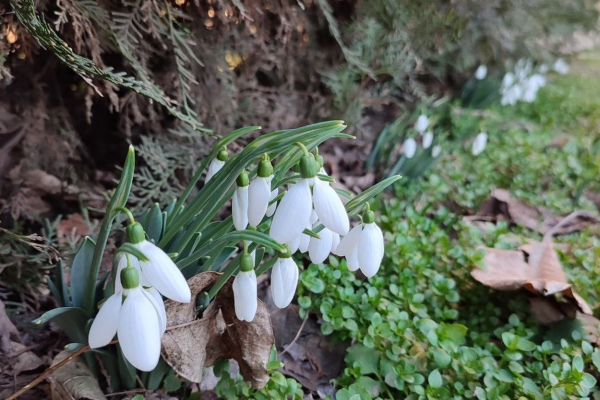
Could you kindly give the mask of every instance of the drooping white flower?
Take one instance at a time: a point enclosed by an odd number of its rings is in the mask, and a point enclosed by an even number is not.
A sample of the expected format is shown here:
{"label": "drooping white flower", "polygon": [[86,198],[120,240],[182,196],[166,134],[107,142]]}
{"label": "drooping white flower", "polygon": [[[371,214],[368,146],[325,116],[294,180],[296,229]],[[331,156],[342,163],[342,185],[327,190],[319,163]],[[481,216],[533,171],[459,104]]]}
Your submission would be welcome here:
{"label": "drooping white flower", "polygon": [[432,145],[434,137],[433,133],[430,130],[423,135],[422,142],[424,148],[426,149],[430,147]]}
{"label": "drooping white flower", "polygon": [[305,227],[309,225],[309,221],[312,209],[312,197],[308,179],[302,178],[290,188],[281,200],[275,212],[270,229],[270,236],[277,241],[281,243],[288,243],[301,234]]}
{"label": "drooping white flower", "polygon": [[429,126],[429,120],[427,116],[425,115],[420,115],[417,120],[415,124],[415,129],[420,133],[422,133],[426,131],[426,130]]}
{"label": "drooping white flower", "polygon": [[337,247],[337,253],[346,257],[349,271],[354,271],[360,268],[364,275],[369,278],[375,275],[380,267],[384,252],[384,245],[383,234],[381,230],[374,222],[374,215],[372,211],[365,213],[364,223],[357,226],[351,230],[347,236],[343,238]]}
{"label": "drooping white flower", "polygon": [[120,275],[122,270],[129,265],[130,265],[138,271],[140,284],[141,286],[146,287],[152,286],[141,270],[140,262],[135,256],[127,255],[122,253],[117,256],[118,258],[117,269],[115,277],[115,285],[114,290],[115,292],[123,290],[121,282],[121,277]]}
{"label": "drooping white flower", "polygon": [[486,78],[488,70],[486,65],[484,64],[483,64],[479,66],[475,72],[475,78],[478,80],[482,80]]}
{"label": "drooping white flower", "polygon": [[161,294],[173,300],[180,302],[187,303],[191,301],[191,294],[190,289],[183,275],[179,269],[169,256],[161,249],[149,241],[145,240],[136,243],[130,239],[133,245],[139,249],[150,261],[138,260],[143,275],[148,282]]}
{"label": "drooping white flower", "polygon": [[116,334],[124,357],[136,368],[142,371],[152,371],[158,363],[160,356],[161,338],[166,328],[166,315],[163,302],[158,292],[145,289],[140,286],[137,271],[133,267],[126,271],[131,277],[131,270],[135,272],[135,280],[129,280],[123,283],[125,288],[116,292],[105,301],[93,322],[88,337],[90,348],[98,348],[107,345]]}
{"label": "drooping white flower", "polygon": [[437,158],[441,153],[442,148],[441,147],[440,145],[437,145],[432,148],[432,156],[433,158]]}
{"label": "drooping white flower", "polygon": [[240,271],[235,278],[232,287],[234,295],[234,304],[236,316],[239,320],[250,322],[254,319],[257,309],[258,304],[257,299],[257,281],[255,272],[253,269],[249,271]]}
{"label": "drooping white flower", "polygon": [[559,59],[554,63],[553,68],[556,72],[562,75],[568,74],[569,70],[569,66],[563,59]]}
{"label": "drooping white flower", "polygon": [[413,157],[416,153],[417,147],[416,141],[412,138],[408,138],[404,143],[402,146],[402,151],[405,156],[409,159]]}
{"label": "drooping white flower", "polygon": [[309,257],[312,263],[317,264],[323,263],[328,257],[332,247],[333,240],[335,233],[325,227],[325,228],[318,233],[320,238],[311,237],[308,248]]}
{"label": "drooping white flower", "polygon": [[270,161],[266,155],[265,158],[259,164],[257,171],[257,177],[249,184],[248,199],[248,224],[252,227],[257,227],[265,216],[269,207],[269,203],[272,194],[271,187],[271,182],[273,178],[273,168]]}
{"label": "drooping white flower", "polygon": [[291,257],[283,258],[279,257],[276,261],[271,274],[271,290],[274,304],[279,308],[285,308],[291,303],[296,291],[298,280],[298,267]]}
{"label": "drooping white flower", "polygon": [[318,178],[315,178],[313,189],[313,199],[314,209],[318,218],[323,224],[328,229],[339,234],[344,235],[348,233],[349,229],[349,219],[345,208],[337,192],[330,186],[328,182],[323,181]]}
{"label": "drooping white flower", "polygon": [[472,145],[472,155],[477,156],[482,153],[485,149],[487,142],[487,133],[483,132],[480,132],[475,138]]}
{"label": "drooping white flower", "polygon": [[223,148],[214,159],[210,162],[205,179],[205,183],[209,182],[215,174],[221,170],[224,165],[226,160],[227,160],[228,156],[226,148]]}
{"label": "drooping white flower", "polygon": [[232,200],[232,214],[233,224],[236,230],[244,230],[248,226],[249,216],[248,218],[249,208],[249,180],[246,172],[242,172],[236,180],[237,187],[234,192]]}

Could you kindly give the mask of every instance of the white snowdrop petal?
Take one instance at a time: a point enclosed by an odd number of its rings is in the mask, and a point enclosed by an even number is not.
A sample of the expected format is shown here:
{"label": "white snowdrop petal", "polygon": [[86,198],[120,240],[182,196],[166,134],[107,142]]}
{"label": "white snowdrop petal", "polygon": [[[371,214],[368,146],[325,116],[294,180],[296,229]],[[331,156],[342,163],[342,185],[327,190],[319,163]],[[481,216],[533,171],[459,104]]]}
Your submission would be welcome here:
{"label": "white snowdrop petal", "polygon": [[306,179],[300,179],[296,184],[292,185],[282,199],[274,214],[270,230],[270,236],[280,243],[287,243],[294,239],[297,235],[301,234],[305,227],[308,225],[312,208],[312,198],[308,180]]}
{"label": "white snowdrop petal", "polygon": [[239,320],[250,322],[254,319],[257,309],[257,281],[255,271],[253,270],[248,272],[240,271],[235,278],[232,286],[234,294],[234,305],[236,316]]}
{"label": "white snowdrop petal", "polygon": [[[310,242],[311,237],[303,233],[300,235],[299,250],[302,253],[306,253],[308,250]],[[311,229],[311,225],[310,224],[306,226],[306,229]]]}
{"label": "white snowdrop petal", "polygon": [[415,124],[415,128],[419,133],[423,133],[428,128],[429,124],[429,120],[427,116],[425,115],[420,115],[417,120]]}
{"label": "white snowdrop petal", "polygon": [[313,209],[311,212],[311,216],[310,217],[309,222],[311,225],[311,226],[316,224],[317,223],[319,219],[318,218],[317,212]]}
{"label": "white snowdrop petal", "polygon": [[267,211],[271,197],[270,179],[268,178],[257,177],[250,183],[248,191],[248,224],[253,227],[259,226]]}
{"label": "white snowdrop petal", "polygon": [[374,243],[376,244],[379,251],[378,256],[380,260],[382,260],[384,256],[384,244],[385,246],[383,233],[380,227],[374,223],[373,222],[374,229],[375,227],[374,239]]}
{"label": "white snowdrop petal", "polygon": [[473,142],[472,149],[472,153],[475,157],[476,156],[482,153],[485,149],[487,142],[487,133],[483,132],[480,132],[476,137]]}
{"label": "white snowdrop petal", "polygon": [[290,248],[290,253],[293,254],[299,249],[301,240],[303,234],[299,235],[295,238],[292,241],[288,242],[289,250]]}
{"label": "white snowdrop petal", "polygon": [[122,300],[122,292],[118,291],[107,299],[102,306],[99,311],[91,326],[88,338],[90,348],[97,348],[105,346],[111,341],[117,332],[117,329]]}
{"label": "white snowdrop petal", "polygon": [[477,69],[475,73],[475,78],[479,80],[484,80],[487,75],[488,70],[486,65],[482,64]]}
{"label": "white snowdrop petal", "polygon": [[161,343],[161,335],[159,317],[153,304],[143,293],[143,289],[139,287],[129,291],[123,304],[119,318],[118,327],[118,337],[120,346],[124,356],[136,369],[143,371],[152,371],[158,363],[160,357]]}
{"label": "white snowdrop petal", "polygon": [[433,158],[437,158],[441,153],[442,148],[441,147],[440,145],[437,145],[432,148],[432,156]]}
{"label": "white snowdrop petal", "polygon": [[425,149],[429,148],[433,142],[434,136],[432,132],[426,132],[423,136],[422,144]]}
{"label": "white snowdrop petal", "polygon": [[215,159],[213,159],[209,165],[207,173],[205,179],[205,183],[206,183],[224,166],[225,162],[225,161],[218,160],[216,157]]}
{"label": "white snowdrop petal", "polygon": [[336,254],[340,256],[344,256],[348,257],[354,250],[357,247],[359,238],[360,238],[360,234],[362,230],[362,225],[359,224],[352,229],[340,242],[336,250]]}
{"label": "white snowdrop petal", "polygon": [[340,242],[340,235],[336,233],[332,232],[332,236],[331,247],[330,252],[334,254],[339,256],[339,254],[337,254],[337,248]]}
{"label": "white snowdrop petal", "polygon": [[348,270],[353,272],[358,270],[359,268],[358,256],[357,255],[358,250],[356,247],[350,254],[350,255],[346,257]]}
{"label": "white snowdrop petal", "polygon": [[292,258],[279,258],[276,262],[272,270],[271,279],[271,290],[274,304],[279,308],[285,308],[290,304],[296,292],[298,281],[298,267]]}
{"label": "white snowdrop petal", "polygon": [[[267,217],[271,217],[275,212],[277,207],[277,202],[272,203],[274,204],[269,205],[267,209],[266,214]],[[277,196],[279,194],[279,190],[280,189],[276,188],[271,191],[271,195],[269,201],[270,202],[274,200]]]}
{"label": "white snowdrop petal", "polygon": [[374,224],[370,223],[371,224],[365,224],[361,233],[357,249],[357,255],[359,267],[365,276],[369,278],[376,274],[381,264],[381,243],[379,239],[377,231]]}
{"label": "white snowdrop petal", "polygon": [[232,217],[234,226],[236,230],[243,230],[247,228],[248,222],[249,186],[236,188],[232,200]]}
{"label": "white snowdrop petal", "polygon": [[144,289],[143,293],[152,303],[156,311],[159,318],[159,323],[161,335],[162,336],[166,330],[167,320],[166,312],[163,299],[159,292],[153,287],[149,287],[151,288]]}
{"label": "white snowdrop petal", "polygon": [[408,138],[404,143],[402,146],[402,151],[405,156],[410,159],[411,158],[415,155],[417,149],[417,145],[415,140],[412,138]]}
{"label": "white snowdrop petal", "polygon": [[140,265],[143,273],[151,285],[157,289],[159,293],[173,300],[180,302],[187,303],[191,301],[191,294],[190,289],[182,273],[176,265],[164,251],[152,243],[146,240],[134,245],[150,260],[148,261],[140,261]]}
{"label": "white snowdrop petal", "polygon": [[313,199],[314,209],[320,222],[326,227],[332,231],[345,236],[349,230],[349,219],[345,207],[336,191],[326,182],[316,179],[313,189]]}
{"label": "white snowdrop petal", "polygon": [[319,232],[320,240],[311,236],[308,249],[310,261],[315,264],[320,264],[324,262],[327,258],[331,250],[333,232],[326,228],[325,228]]}

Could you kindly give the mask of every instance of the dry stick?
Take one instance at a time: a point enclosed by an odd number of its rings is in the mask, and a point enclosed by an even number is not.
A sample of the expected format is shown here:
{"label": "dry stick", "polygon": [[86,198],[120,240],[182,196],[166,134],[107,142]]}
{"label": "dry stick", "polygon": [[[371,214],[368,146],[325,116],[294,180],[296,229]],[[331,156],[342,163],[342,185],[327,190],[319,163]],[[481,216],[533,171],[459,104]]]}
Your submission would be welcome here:
{"label": "dry stick", "polygon": [[[76,358],[84,352],[90,349],[89,345],[86,345],[55,365],[48,368],[39,376],[28,384],[12,395],[5,400],[13,400],[17,398],[40,383],[56,370],[63,366],[72,360]],[[114,340],[108,344],[118,343],[118,341]]]}
{"label": "dry stick", "polygon": [[598,222],[598,218],[590,212],[586,210],[576,210],[571,213],[565,217],[544,234],[543,240],[548,240],[552,238],[559,229],[568,223],[579,217],[584,217],[593,220],[597,223]]}
{"label": "dry stick", "polygon": [[296,335],[293,340],[289,343],[279,355],[281,356],[287,352],[295,343],[299,338],[309,317],[308,311]]}

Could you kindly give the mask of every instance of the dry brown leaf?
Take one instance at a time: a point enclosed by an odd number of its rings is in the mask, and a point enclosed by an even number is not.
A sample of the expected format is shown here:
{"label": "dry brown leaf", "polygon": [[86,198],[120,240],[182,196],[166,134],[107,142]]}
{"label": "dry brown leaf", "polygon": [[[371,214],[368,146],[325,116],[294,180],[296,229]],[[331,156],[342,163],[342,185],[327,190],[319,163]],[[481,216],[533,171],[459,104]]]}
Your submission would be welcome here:
{"label": "dry brown leaf", "polygon": [[5,354],[10,353],[12,348],[11,341],[21,341],[20,336],[18,331],[6,313],[4,304],[0,299],[0,351]]}
{"label": "dry brown leaf", "polygon": [[14,360],[11,366],[15,374],[19,374],[22,372],[35,370],[44,365],[44,361],[42,359],[32,352],[27,350],[26,346],[20,343],[15,342],[11,342],[12,354],[15,354]]}
{"label": "dry brown leaf", "polygon": [[[575,306],[582,312],[586,314],[592,314],[591,308],[573,289],[569,283],[550,239],[546,238],[541,242],[529,243],[518,250],[506,250],[487,248],[484,263],[487,269],[474,269],[471,273],[476,280],[487,286],[500,290],[515,290],[523,288],[534,294],[544,296],[559,295]],[[534,301],[531,311],[543,321],[554,321],[561,314],[566,316],[570,314],[568,305],[563,305],[558,308],[548,303]]]}
{"label": "dry brown leaf", "polygon": [[576,319],[580,322],[583,330],[587,335],[586,339],[591,342],[596,344],[596,345],[600,346],[600,320],[591,315],[581,313],[577,313]]}
{"label": "dry brown leaf", "polygon": [[[77,400],[81,399],[92,400],[107,400],[100,388],[96,379],[83,361],[79,358],[75,358],[52,373],[49,378],[51,394],[53,400]],[[55,365],[71,355],[72,351],[62,350],[54,359],[52,365]]]}
{"label": "dry brown leaf", "polygon": [[[537,208],[513,197],[507,190],[501,189],[493,189],[489,198],[481,207],[475,216],[470,217],[471,220],[481,218],[485,220],[492,218],[496,220],[506,220],[526,227],[542,234],[546,234],[565,217],[553,215],[551,211],[542,207]],[[553,233],[556,235],[572,233],[584,229],[588,226],[599,222],[597,218],[589,213],[582,212],[576,217],[556,228]]]}
{"label": "dry brown leaf", "polygon": [[[213,365],[220,358],[233,358],[238,362],[242,376],[256,388],[263,388],[268,381],[267,364],[274,341],[273,330],[268,312],[264,304],[259,300],[256,316],[251,323],[238,320],[235,315],[232,285],[233,279],[230,279],[206,310],[202,319],[196,321],[196,311],[194,302],[186,304],[166,300],[165,304],[169,326],[183,325],[183,326],[168,330],[162,338],[163,356],[169,365],[181,376],[193,382],[201,383],[203,367]],[[193,300],[200,293],[209,288],[221,274],[213,272],[204,272],[188,280]]]}
{"label": "dry brown leaf", "polygon": [[58,224],[56,230],[56,234],[58,239],[61,244],[67,243],[69,238],[74,237],[80,237],[89,236],[91,233],[88,225],[83,215],[78,213],[74,213],[69,215],[66,219],[62,219]]}

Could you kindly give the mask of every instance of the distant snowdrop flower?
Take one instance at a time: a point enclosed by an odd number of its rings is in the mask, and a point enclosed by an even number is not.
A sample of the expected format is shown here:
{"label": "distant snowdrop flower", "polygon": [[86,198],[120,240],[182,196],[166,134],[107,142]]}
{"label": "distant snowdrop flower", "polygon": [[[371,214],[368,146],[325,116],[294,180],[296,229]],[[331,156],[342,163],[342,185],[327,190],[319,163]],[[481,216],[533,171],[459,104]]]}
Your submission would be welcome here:
{"label": "distant snowdrop flower", "polygon": [[432,145],[434,137],[433,133],[430,130],[423,135],[422,142],[424,148],[426,149],[430,147]]}
{"label": "distant snowdrop flower", "polygon": [[441,153],[442,148],[441,147],[440,145],[437,145],[432,148],[432,156],[433,158],[437,158]]}
{"label": "distant snowdrop flower", "polygon": [[258,305],[257,296],[257,280],[251,255],[246,253],[242,255],[240,263],[240,271],[236,276],[232,285],[234,296],[234,305],[236,316],[239,320],[244,321],[251,322],[255,317]]}
{"label": "distant snowdrop flower", "polygon": [[285,308],[290,304],[296,292],[299,274],[297,265],[291,257],[290,253],[284,255],[280,255],[276,261],[271,273],[271,291],[274,304],[279,308]]}
{"label": "distant snowdrop flower", "polygon": [[225,163],[228,157],[228,154],[226,148],[224,148],[218,153],[217,157],[212,160],[209,165],[207,173],[205,179],[206,184],[215,174],[221,170]]}
{"label": "distant snowdrop flower", "polygon": [[547,64],[543,64],[539,67],[539,71],[541,74],[545,74],[548,73],[549,69],[550,69],[548,65]]}
{"label": "distant snowdrop flower", "polygon": [[237,187],[234,192],[232,200],[232,217],[234,226],[236,230],[244,230],[248,225],[249,219],[248,215],[249,211],[249,181],[248,174],[244,171],[239,176],[236,181]]}
{"label": "distant snowdrop flower", "polygon": [[482,153],[485,149],[487,142],[487,133],[483,132],[480,132],[475,138],[473,142],[472,149],[472,155],[477,156]]}
{"label": "distant snowdrop flower", "polygon": [[515,77],[513,73],[509,72],[505,74],[503,78],[502,85],[505,88],[507,88],[514,84],[515,80]]}
{"label": "distant snowdrop flower", "polygon": [[484,64],[483,64],[479,66],[475,72],[475,78],[478,80],[482,80],[486,78],[488,70],[486,65]]}
{"label": "distant snowdrop flower", "polygon": [[429,126],[429,120],[427,116],[425,115],[420,115],[417,120],[415,124],[415,129],[420,133],[422,133],[426,131]]}
{"label": "distant snowdrop flower", "polygon": [[[136,222],[129,225],[126,230],[128,239],[137,249],[147,257],[148,261],[141,260],[137,260],[143,277],[142,283],[148,283],[155,288],[162,295],[176,301],[186,303],[191,302],[191,294],[190,289],[183,275],[177,266],[169,256],[161,249],[154,244],[145,239],[145,233],[141,224]],[[136,260],[132,264],[137,265]]]}
{"label": "distant snowdrop flower", "polygon": [[569,71],[569,66],[562,58],[557,60],[556,61],[553,66],[554,71],[555,71],[560,74],[563,75],[567,74]]}
{"label": "distant snowdrop flower", "polygon": [[257,227],[261,222],[267,212],[272,195],[271,184],[273,177],[273,167],[267,157],[259,163],[259,164],[256,178],[250,183],[248,191],[248,224],[252,227]]}
{"label": "distant snowdrop flower", "polygon": [[384,255],[384,242],[382,230],[374,223],[374,213],[370,210],[365,213],[363,223],[357,226],[350,231],[347,236],[343,238],[337,248],[336,252],[341,255],[346,257],[349,270],[353,271],[359,268],[364,275],[369,278],[375,275],[379,269]]}
{"label": "distant snowdrop flower", "polygon": [[405,156],[409,159],[413,157],[416,153],[417,147],[416,141],[412,138],[408,138],[404,143],[402,146],[402,151]]}
{"label": "distant snowdrop flower", "polygon": [[92,323],[88,337],[90,348],[98,348],[108,345],[116,333],[124,357],[136,368],[142,371],[151,371],[157,366],[160,356],[161,338],[166,328],[166,314],[159,294],[143,288],[139,283],[139,274],[137,269],[130,267],[122,270],[120,274],[121,290],[117,291],[106,300]]}

